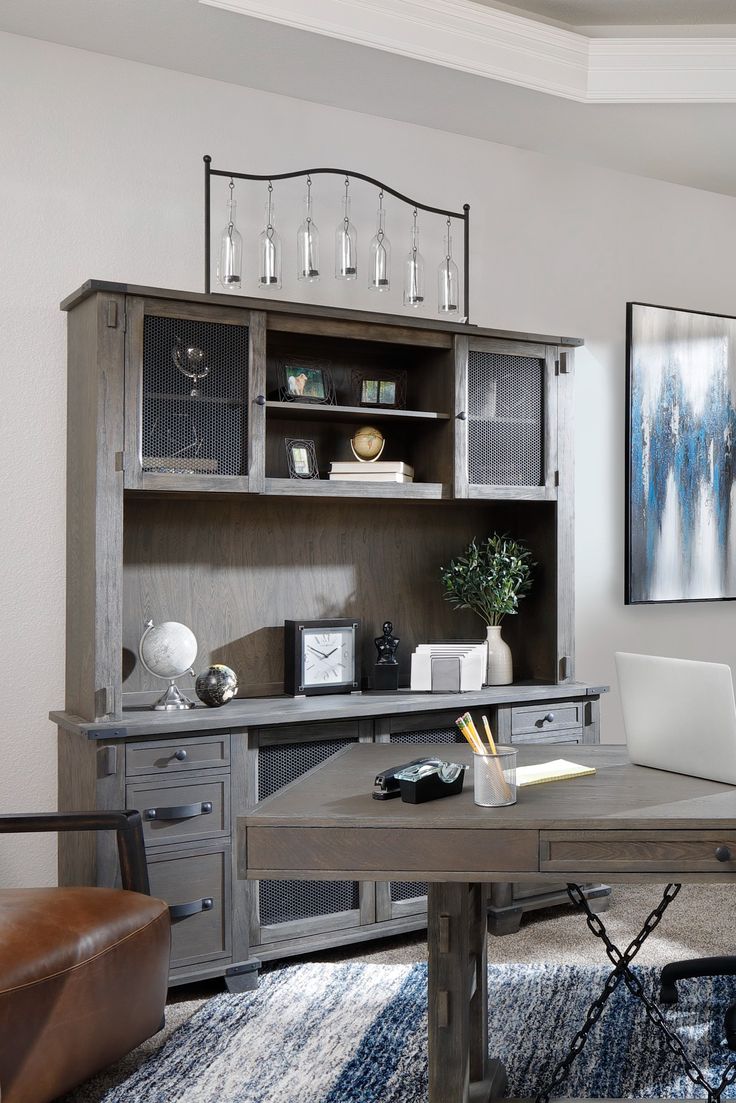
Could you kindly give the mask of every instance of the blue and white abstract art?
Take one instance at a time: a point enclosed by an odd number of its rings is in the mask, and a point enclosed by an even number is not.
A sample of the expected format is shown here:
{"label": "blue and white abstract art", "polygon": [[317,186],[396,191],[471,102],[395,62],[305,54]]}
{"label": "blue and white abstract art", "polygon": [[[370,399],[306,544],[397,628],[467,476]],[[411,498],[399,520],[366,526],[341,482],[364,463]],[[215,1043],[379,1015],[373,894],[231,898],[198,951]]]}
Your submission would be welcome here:
{"label": "blue and white abstract art", "polygon": [[734,449],[736,441],[736,319],[633,303],[628,305],[628,520],[627,603],[724,599],[736,597],[736,467]]}

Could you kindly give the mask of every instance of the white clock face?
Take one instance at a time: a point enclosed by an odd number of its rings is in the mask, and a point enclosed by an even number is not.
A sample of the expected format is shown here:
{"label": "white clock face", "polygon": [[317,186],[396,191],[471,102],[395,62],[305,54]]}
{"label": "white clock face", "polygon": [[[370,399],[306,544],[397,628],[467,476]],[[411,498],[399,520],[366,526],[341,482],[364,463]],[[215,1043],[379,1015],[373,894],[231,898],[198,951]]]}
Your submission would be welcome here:
{"label": "white clock face", "polygon": [[330,686],[338,686],[354,682],[354,632],[351,627],[330,629],[303,629],[302,666],[302,683],[303,687]]}

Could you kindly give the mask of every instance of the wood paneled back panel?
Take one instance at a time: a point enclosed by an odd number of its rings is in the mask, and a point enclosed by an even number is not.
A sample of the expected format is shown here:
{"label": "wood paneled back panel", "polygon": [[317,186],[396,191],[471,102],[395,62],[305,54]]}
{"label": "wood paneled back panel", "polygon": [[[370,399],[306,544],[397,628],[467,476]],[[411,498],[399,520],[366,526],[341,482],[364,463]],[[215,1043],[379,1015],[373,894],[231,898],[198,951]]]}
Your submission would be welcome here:
{"label": "wood paneled back panel", "polygon": [[541,561],[539,599],[528,598],[521,616],[507,619],[517,654],[516,678],[555,676],[554,577],[549,577],[547,564],[554,541],[554,505],[532,508],[527,503],[407,503],[387,501],[318,501],[293,498],[247,498],[239,501],[128,497],[125,504],[123,667],[125,692],[158,688],[137,661],[137,645],[145,621],[179,620],[190,626],[200,642],[195,670],[221,661],[238,671],[242,693],[280,693],[283,677],[283,621],[287,618],[319,618],[353,616],[363,621],[362,674],[371,674],[376,655],[373,640],[385,619],[391,619],[400,638],[401,684],[408,684],[411,652],[419,641],[484,637],[481,621],[469,612],[455,612],[442,598],[438,571],[474,537],[481,538],[493,530],[510,532],[533,541],[535,557]]}

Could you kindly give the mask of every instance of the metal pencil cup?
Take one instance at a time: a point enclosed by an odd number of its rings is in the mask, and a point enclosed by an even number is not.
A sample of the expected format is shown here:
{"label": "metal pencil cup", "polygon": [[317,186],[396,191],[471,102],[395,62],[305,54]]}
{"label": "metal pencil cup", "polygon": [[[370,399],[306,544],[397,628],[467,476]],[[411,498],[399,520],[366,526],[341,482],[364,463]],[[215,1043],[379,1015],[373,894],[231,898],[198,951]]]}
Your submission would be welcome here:
{"label": "metal pencil cup", "polygon": [[516,780],[517,750],[513,747],[497,745],[497,755],[474,753],[474,803],[486,807],[501,807],[516,803]]}

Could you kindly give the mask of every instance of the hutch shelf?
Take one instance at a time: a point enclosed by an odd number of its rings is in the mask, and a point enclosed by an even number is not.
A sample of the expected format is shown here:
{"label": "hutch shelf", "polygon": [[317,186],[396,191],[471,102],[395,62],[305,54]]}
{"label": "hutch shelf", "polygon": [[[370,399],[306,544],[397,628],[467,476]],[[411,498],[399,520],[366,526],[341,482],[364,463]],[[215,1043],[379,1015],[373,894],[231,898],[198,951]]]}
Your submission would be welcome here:
{"label": "hutch shelf", "polygon": [[[244,882],[234,867],[233,824],[250,806],[353,741],[442,745],[458,740],[454,717],[466,708],[486,710],[501,739],[513,741],[597,742],[599,688],[575,682],[573,584],[572,354],[579,339],[483,329],[456,323],[89,281],[61,303],[68,316],[67,662],[65,710],[51,715],[59,730],[59,808],[139,807],[145,814],[151,889],[170,903],[175,926],[171,983],[224,974],[232,988],[253,984],[257,962],[422,927],[427,921],[422,888],[396,883]],[[514,652],[516,683],[459,696],[372,692],[373,638],[389,618],[400,636],[400,684],[409,684],[409,656],[419,641],[481,636],[475,617],[453,611],[441,596],[438,570],[470,541],[491,531],[507,532],[531,545],[536,563],[534,589],[504,632]],[[219,710],[153,713],[155,688],[137,658],[137,642],[148,619],[184,621],[199,639],[198,669],[221,661],[238,671],[242,697]],[[283,696],[283,620],[349,616],[362,620],[362,693],[299,701]],[[377,425],[385,437],[384,459],[405,461],[416,471],[413,483],[330,482],[329,462],[353,458],[349,441],[359,425]],[[62,837],[59,858],[60,883],[114,883],[116,863],[108,840]],[[489,922],[498,934],[516,927],[524,911],[562,901],[563,894],[510,885],[495,887]],[[284,366],[300,362],[328,367],[335,403],[281,401]],[[406,373],[405,409],[356,406],[354,379],[372,371]],[[289,479],[286,438],[314,441],[320,479]],[[608,889],[591,886],[590,897],[602,908]]]}

